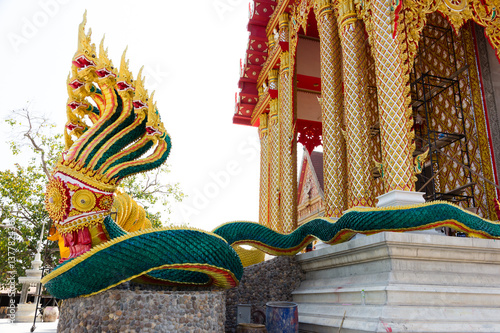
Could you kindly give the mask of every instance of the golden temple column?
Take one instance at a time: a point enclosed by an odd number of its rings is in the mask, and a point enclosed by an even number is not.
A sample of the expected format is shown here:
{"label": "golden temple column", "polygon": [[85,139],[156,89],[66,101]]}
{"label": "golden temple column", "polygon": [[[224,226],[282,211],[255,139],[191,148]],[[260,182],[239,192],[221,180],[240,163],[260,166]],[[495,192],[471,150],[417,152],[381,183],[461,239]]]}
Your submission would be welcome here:
{"label": "golden temple column", "polygon": [[278,94],[279,106],[280,143],[280,219],[283,226],[283,232],[288,233],[292,232],[297,226],[297,196],[296,147],[295,124],[295,117],[293,105],[293,88],[294,70],[291,66],[290,55],[288,48],[289,37],[288,20],[288,14],[285,13],[280,16],[279,27],[280,44],[282,44],[282,51],[280,61],[279,86]]}
{"label": "golden temple column", "polygon": [[325,215],[329,217],[340,217],[346,207],[345,148],[342,136],[342,98],[342,77],[341,47],[334,13],[329,0],[318,0],[319,9],[316,14],[320,39],[321,83],[321,93],[323,149]]}
{"label": "golden temple column", "polygon": [[338,22],[340,38],[342,49],[344,92],[344,117],[346,128],[345,134],[347,158],[348,202],[348,208],[359,206],[373,206],[371,186],[371,176],[369,145],[369,131],[367,119],[367,82],[366,78],[367,66],[364,26],[362,21],[357,20],[353,0],[340,0],[338,5],[339,11],[339,18]]}
{"label": "golden temple column", "polygon": [[[260,154],[260,185],[259,220],[260,224],[267,226],[269,221],[269,161],[268,138],[268,114],[261,114],[259,117],[259,129],[260,145],[261,149]],[[259,92],[263,89],[259,88]]]}
{"label": "golden temple column", "polygon": [[[467,60],[469,76],[469,82],[475,119],[475,125],[477,129],[477,141],[479,148],[479,152],[481,159],[481,167],[483,176],[491,181],[495,180],[490,152],[487,127],[485,115],[485,110],[483,109],[482,96],[480,84],[480,76],[476,61],[476,54],[471,27],[472,23],[463,27],[462,31]],[[496,197],[496,191],[495,187],[485,181],[484,183],[486,198],[485,216],[491,219],[496,217],[495,201]],[[478,185],[481,183],[478,178]]]}
{"label": "golden temple column", "polygon": [[[278,99],[273,97],[270,101],[269,123],[268,136],[269,162],[270,166],[269,173],[269,223],[267,226],[275,231],[282,232],[282,226],[280,222],[280,187],[279,183],[280,175],[280,144],[279,140],[280,134],[279,118],[278,113]],[[271,70],[269,73],[269,90],[278,90],[278,70]]]}
{"label": "golden temple column", "polygon": [[382,0],[372,0],[365,6],[371,6],[371,11],[366,10],[365,19],[372,49],[375,65],[381,141],[383,177],[384,186],[386,193],[394,190],[415,191],[412,154],[414,150],[412,143],[414,134],[411,130],[413,123],[411,106],[410,108],[411,97],[409,96],[410,88],[408,84],[408,66],[405,62],[405,57],[400,46],[403,41],[399,40],[400,35],[396,33],[393,39],[393,33],[391,13],[391,4]]}

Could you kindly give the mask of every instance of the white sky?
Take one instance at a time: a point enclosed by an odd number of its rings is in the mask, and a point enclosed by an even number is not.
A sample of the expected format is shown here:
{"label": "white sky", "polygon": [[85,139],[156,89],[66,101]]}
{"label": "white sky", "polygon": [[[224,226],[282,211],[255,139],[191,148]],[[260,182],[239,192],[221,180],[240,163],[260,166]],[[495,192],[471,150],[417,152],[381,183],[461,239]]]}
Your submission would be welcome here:
{"label": "white sky", "polygon": [[65,121],[66,80],[77,45],[77,31],[85,9],[87,9],[87,28],[92,28],[92,40],[98,46],[105,32],[105,42],[115,66],[119,65],[122,52],[127,45],[131,71],[136,75],[141,66],[145,65],[146,87],[150,91],[156,89],[155,97],[165,126],[172,138],[173,147],[168,162],[172,171],[168,176],[170,182],[179,182],[183,190],[189,197],[180,205],[175,205],[171,222],[189,222],[189,226],[209,230],[230,220],[258,220],[259,160],[258,134],[256,128],[232,124],[239,71],[239,61],[244,55],[247,43],[248,0],[136,1],[85,1],[53,0],[27,1],[2,0],[0,5],[0,95],[2,102],[0,108],[0,169],[10,168],[14,164],[5,143],[9,135],[3,121],[11,110],[25,107],[28,100],[32,102],[31,110],[47,114],[58,126],[58,132],[62,133]]}

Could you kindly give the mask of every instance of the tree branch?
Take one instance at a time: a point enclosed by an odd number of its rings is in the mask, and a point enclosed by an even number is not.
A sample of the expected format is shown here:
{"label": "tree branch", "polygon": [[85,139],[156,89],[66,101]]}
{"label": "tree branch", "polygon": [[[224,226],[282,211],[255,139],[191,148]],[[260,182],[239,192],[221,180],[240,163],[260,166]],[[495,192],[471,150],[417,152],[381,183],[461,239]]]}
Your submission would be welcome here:
{"label": "tree branch", "polygon": [[23,212],[22,210],[12,211],[12,214],[17,214],[13,216],[15,216],[19,218],[23,218],[28,222],[29,222],[35,226],[37,226],[37,223],[34,222],[32,217],[29,212],[24,206],[20,205],[20,208],[27,212]]}
{"label": "tree branch", "polygon": [[15,227],[10,225],[0,224],[0,228],[9,229],[10,229],[17,233],[25,242],[28,241],[28,240],[19,229]]}
{"label": "tree branch", "polygon": [[31,117],[27,109],[26,112],[26,117],[28,121],[29,125],[29,129],[28,130],[24,135],[25,137],[29,139],[31,143],[35,150],[36,151],[40,152],[41,156],[42,169],[47,177],[47,179],[50,179],[50,173],[48,170],[47,163],[45,159],[45,150],[40,147],[36,142],[34,138],[32,137],[31,132],[33,128],[32,125]]}

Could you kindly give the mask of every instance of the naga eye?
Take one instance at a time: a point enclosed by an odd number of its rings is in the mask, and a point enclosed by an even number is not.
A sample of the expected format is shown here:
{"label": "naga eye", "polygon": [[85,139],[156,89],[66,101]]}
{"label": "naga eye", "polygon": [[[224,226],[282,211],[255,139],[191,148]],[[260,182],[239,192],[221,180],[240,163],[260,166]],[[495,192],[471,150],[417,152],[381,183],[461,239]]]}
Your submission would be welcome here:
{"label": "naga eye", "polygon": [[92,54],[92,57],[95,58],[97,56],[94,54]]}
{"label": "naga eye", "polygon": [[94,193],[89,190],[85,189],[80,189],[74,193],[72,199],[72,203],[74,207],[78,210],[82,212],[86,212],[90,211],[95,207],[96,203],[96,198],[94,194]]}

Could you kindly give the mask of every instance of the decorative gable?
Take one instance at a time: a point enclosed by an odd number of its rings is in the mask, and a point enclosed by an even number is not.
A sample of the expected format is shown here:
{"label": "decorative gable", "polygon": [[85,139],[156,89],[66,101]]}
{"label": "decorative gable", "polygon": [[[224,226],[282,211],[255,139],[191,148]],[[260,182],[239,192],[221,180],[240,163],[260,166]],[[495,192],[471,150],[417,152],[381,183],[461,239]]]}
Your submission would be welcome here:
{"label": "decorative gable", "polygon": [[[298,223],[299,225],[312,218],[318,216],[323,216],[324,212],[324,198],[322,185],[323,183],[322,156],[322,152],[312,152],[311,156],[305,149],[302,162],[298,187]],[[321,172],[316,172],[318,168]]]}

